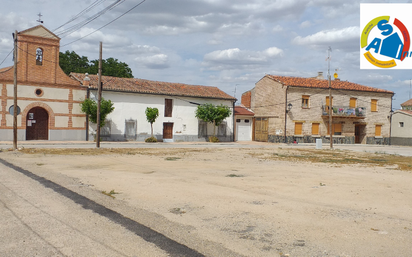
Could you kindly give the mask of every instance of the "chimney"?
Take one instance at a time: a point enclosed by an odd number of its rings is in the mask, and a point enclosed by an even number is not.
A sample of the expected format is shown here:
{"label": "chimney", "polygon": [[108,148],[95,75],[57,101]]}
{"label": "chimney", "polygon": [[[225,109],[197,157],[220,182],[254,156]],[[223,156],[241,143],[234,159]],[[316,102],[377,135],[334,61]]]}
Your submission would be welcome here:
{"label": "chimney", "polygon": [[324,79],[323,72],[318,72],[318,74],[316,78],[319,79]]}
{"label": "chimney", "polygon": [[89,87],[90,87],[90,78],[88,77],[88,73],[85,73],[85,76],[83,81],[83,85]]}

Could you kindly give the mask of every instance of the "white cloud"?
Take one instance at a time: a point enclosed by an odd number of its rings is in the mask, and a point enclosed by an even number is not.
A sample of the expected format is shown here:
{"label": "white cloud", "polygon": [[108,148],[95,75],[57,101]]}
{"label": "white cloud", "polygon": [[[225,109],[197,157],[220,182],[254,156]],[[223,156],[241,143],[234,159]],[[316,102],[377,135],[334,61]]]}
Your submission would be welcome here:
{"label": "white cloud", "polygon": [[293,44],[311,46],[325,45],[329,45],[333,43],[341,45],[348,42],[353,40],[359,38],[360,32],[359,27],[353,26],[349,27],[337,30],[338,29],[328,30],[324,30],[308,36],[304,37],[299,36],[295,37],[292,41]]}
{"label": "white cloud", "polygon": [[243,51],[238,48],[235,48],[217,51],[212,52],[205,55],[203,65],[213,70],[221,70],[223,69],[227,70],[234,69],[251,68],[255,68],[261,66],[268,65],[272,62],[273,58],[277,58],[282,56],[283,52],[280,48],[272,47],[262,51],[251,51],[245,50]]}
{"label": "white cloud", "polygon": [[305,20],[307,21],[302,22],[299,27],[300,28],[302,29],[307,28],[311,26],[312,26],[312,25],[311,21]]}
{"label": "white cloud", "polygon": [[169,67],[169,60],[167,55],[163,54],[155,54],[157,55],[145,56],[141,57],[137,57],[134,59],[137,63],[137,65],[140,65],[150,69],[164,69]]}
{"label": "white cloud", "polygon": [[277,26],[273,27],[272,32],[279,32],[283,31],[283,27],[279,25],[275,25]]}

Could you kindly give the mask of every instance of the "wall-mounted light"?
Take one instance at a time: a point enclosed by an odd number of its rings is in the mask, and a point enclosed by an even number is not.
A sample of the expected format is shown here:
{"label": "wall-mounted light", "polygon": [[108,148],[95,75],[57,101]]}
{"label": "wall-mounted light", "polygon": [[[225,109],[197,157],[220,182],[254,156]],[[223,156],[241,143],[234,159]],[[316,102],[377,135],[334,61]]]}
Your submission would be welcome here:
{"label": "wall-mounted light", "polygon": [[287,112],[291,111],[291,110],[293,106],[290,102],[287,106]]}

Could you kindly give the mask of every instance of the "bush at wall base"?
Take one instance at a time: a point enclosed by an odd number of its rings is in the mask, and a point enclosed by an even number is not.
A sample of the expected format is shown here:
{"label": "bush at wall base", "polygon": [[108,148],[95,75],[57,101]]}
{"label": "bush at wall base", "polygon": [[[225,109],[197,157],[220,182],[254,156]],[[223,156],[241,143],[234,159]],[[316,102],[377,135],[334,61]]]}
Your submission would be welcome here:
{"label": "bush at wall base", "polygon": [[150,137],[146,139],[145,138],[145,142],[152,143],[157,142],[157,139],[154,137]]}
{"label": "bush at wall base", "polygon": [[215,136],[210,136],[209,138],[209,142],[215,143],[219,142],[219,139]]}

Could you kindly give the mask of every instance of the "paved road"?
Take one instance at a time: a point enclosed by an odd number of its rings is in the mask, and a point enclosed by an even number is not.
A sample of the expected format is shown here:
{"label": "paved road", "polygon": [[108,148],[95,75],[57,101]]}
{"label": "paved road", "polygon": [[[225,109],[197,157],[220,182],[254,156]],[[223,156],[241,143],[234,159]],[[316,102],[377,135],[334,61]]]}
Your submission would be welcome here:
{"label": "paved road", "polygon": [[[188,233],[187,228],[177,226],[142,210],[130,210],[117,201],[78,183],[73,179],[54,174],[57,183],[7,162],[0,157],[0,256],[151,256],[206,256],[197,251],[137,221],[141,219],[163,231],[173,230],[177,234]],[[240,256],[215,246],[211,243],[196,241],[196,237],[186,241],[187,244],[204,246],[199,248],[209,256],[217,256],[215,252],[222,253],[226,256]],[[185,237],[178,240],[185,242]]]}

